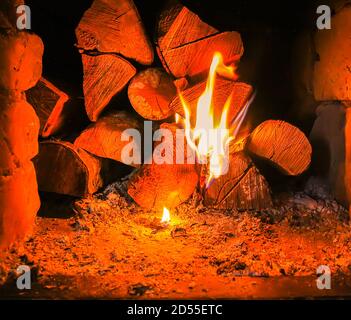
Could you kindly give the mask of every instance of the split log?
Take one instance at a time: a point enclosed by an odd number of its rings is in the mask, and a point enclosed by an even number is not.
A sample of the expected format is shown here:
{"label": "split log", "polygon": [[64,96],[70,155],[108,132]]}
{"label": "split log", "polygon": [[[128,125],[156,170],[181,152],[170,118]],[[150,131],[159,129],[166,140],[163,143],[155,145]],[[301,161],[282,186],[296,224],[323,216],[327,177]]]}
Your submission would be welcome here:
{"label": "split log", "polygon": [[351,108],[349,107],[347,108],[346,109],[346,114],[345,135],[345,150],[346,154],[345,165],[345,173],[344,182],[346,186],[347,200],[348,200],[350,219],[351,217]]}
{"label": "split log", "polygon": [[[249,85],[245,83],[217,78],[215,83],[213,99],[214,117],[216,121],[220,121],[225,103],[229,96],[232,95],[231,105],[228,111],[228,123],[231,123],[242,109],[243,109],[253,93],[253,88]],[[182,94],[190,109],[191,114],[194,114],[191,119],[196,119],[197,102],[199,98],[204,91],[206,86],[206,81],[203,81],[185,90]],[[171,103],[170,108],[184,117],[184,109],[181,100],[178,95]]]}
{"label": "split log", "polygon": [[11,32],[9,33],[0,33],[0,87],[1,87],[7,90],[15,90],[24,91],[34,86],[41,77],[42,67],[42,58],[44,47],[42,41],[38,36],[24,32]]}
{"label": "split log", "polygon": [[112,97],[121,91],[135,74],[136,70],[128,61],[116,55],[108,54],[94,56],[82,54],[83,70],[84,74],[83,79],[83,89],[84,93],[86,110],[90,120],[95,122],[100,114],[110,101]]}
{"label": "split log", "polygon": [[285,174],[290,175],[298,175],[307,170],[310,164],[312,149],[310,144],[304,133],[294,126],[283,121],[273,120],[269,120],[260,124],[251,134],[247,146],[247,150],[252,154],[268,161],[278,168]]}
{"label": "split log", "polygon": [[[183,153],[183,148],[187,148],[185,139],[183,145],[175,143],[173,139],[176,135],[176,130],[177,126],[174,124],[162,124],[160,128],[168,129],[172,132],[172,136],[171,140],[165,140],[154,147],[160,147],[158,154],[161,155],[163,151],[168,148],[173,150],[172,155],[165,151],[164,158],[166,163],[158,164],[154,160],[152,164],[144,164],[131,178],[128,183],[128,194],[133,198],[136,203],[142,207],[149,209],[161,210],[163,207],[172,208],[186,201],[194,192],[198,183],[198,175],[196,171],[195,164],[185,162],[184,164],[176,164],[176,156],[177,152],[188,157],[187,152]],[[153,153],[156,154],[156,148]]]}
{"label": "split log", "polygon": [[99,160],[85,151],[77,148],[72,144],[67,142],[51,141],[41,142],[38,156],[34,160],[37,173],[38,185],[40,191],[50,192],[79,197],[94,193],[102,186],[102,182],[100,176],[101,165]]}
{"label": "split log", "polygon": [[272,201],[269,187],[267,182],[254,165],[250,158],[242,152],[238,152],[230,155],[228,172],[214,180],[206,191],[204,204],[208,206],[212,206],[223,209],[250,210],[259,210],[271,207],[272,205]]}
{"label": "split log", "polygon": [[218,33],[218,30],[202,21],[199,16],[194,13],[184,6],[178,1],[173,0],[168,3],[166,7],[160,15],[160,18],[158,22],[158,42],[162,47],[169,48],[178,47],[183,44],[190,43],[209,36]]}
{"label": "split log", "polygon": [[351,39],[349,35],[349,31],[351,27],[351,6],[345,6],[344,8],[331,17],[332,30],[316,30],[315,37],[315,50],[314,57],[318,54],[318,61],[315,60],[312,86],[315,99],[321,101],[328,101],[337,100],[335,101],[351,100],[351,74],[350,70],[351,60],[351,56],[348,54],[351,50]]}
{"label": "split log", "polygon": [[40,206],[40,201],[39,197],[35,170],[32,161],[28,161],[18,166],[17,166],[15,170],[7,174],[0,174],[0,247],[6,247],[15,241],[23,238],[31,233],[34,225],[35,218]]}
{"label": "split log", "polygon": [[16,9],[17,5],[22,4],[23,0],[2,0],[0,6],[0,132],[0,247],[6,247],[15,241],[22,239],[32,231],[35,218],[40,206],[35,170],[31,159],[38,153],[38,143],[39,121],[31,105],[26,102],[24,91],[34,86],[41,76],[42,66],[43,43],[38,36],[24,32],[20,32],[15,28],[17,18]]}
{"label": "split log", "polygon": [[39,120],[30,104],[26,102],[24,94],[10,91],[9,95],[0,94],[0,169],[5,175],[15,169],[17,165],[31,160],[38,152],[38,144]]}
{"label": "split log", "polygon": [[124,163],[121,154],[124,147],[128,144],[132,143],[133,150],[139,154],[135,155],[141,161],[137,164],[125,163],[136,167],[140,167],[142,156],[142,146],[136,141],[128,142],[130,141],[122,141],[122,133],[128,129],[135,129],[140,132],[141,128],[141,124],[125,112],[115,112],[115,113],[101,117],[97,122],[92,124],[85,130],[81,134],[75,141],[74,145],[87,151],[94,155],[104,158],[108,158],[114,160]]}
{"label": "split log", "polygon": [[213,56],[216,51],[221,52],[224,58],[224,63],[228,64],[238,61],[243,53],[243,44],[239,33],[235,32],[220,32],[202,21],[198,16],[185,7],[176,4],[175,7],[168,10],[163,13],[159,22],[158,31],[157,50],[161,60],[166,70],[178,78],[187,76],[192,77],[208,70],[212,61]]}
{"label": "split log", "polygon": [[129,85],[128,92],[129,99],[134,109],[143,117],[150,120],[162,120],[167,118],[174,114],[174,110],[170,109],[170,103],[177,94],[177,89],[174,84],[172,77],[160,69],[154,68],[149,68],[137,74],[131,81]]}
{"label": "split log", "polygon": [[103,53],[117,53],[127,58],[133,59],[142,64],[150,65],[154,59],[152,46],[147,37],[138,12],[132,0],[95,0],[90,8],[84,14],[76,30],[76,35],[79,47],[85,50],[96,50]]}
{"label": "split log", "polygon": [[7,95],[0,94],[0,205],[0,246],[6,246],[16,240],[25,236],[30,233],[38,210],[40,206],[40,202],[37,190],[36,174],[31,159],[38,153],[38,141],[39,121],[32,107],[26,101],[23,93],[15,91],[9,91]]}
{"label": "split log", "polygon": [[34,88],[29,89],[26,93],[26,96],[28,101],[34,108],[39,118],[40,122],[40,128],[41,136],[45,138],[50,136],[56,133],[61,129],[64,124],[64,107],[69,98],[68,95],[60,90],[47,80],[43,78],[41,78]]}

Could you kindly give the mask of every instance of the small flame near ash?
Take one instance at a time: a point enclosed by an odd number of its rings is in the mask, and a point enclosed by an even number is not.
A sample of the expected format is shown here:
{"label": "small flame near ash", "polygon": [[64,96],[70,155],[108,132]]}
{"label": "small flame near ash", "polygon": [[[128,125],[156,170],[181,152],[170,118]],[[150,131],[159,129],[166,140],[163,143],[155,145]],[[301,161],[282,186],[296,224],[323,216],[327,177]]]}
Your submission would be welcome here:
{"label": "small flame near ash", "polygon": [[169,224],[171,220],[170,216],[170,212],[165,206],[163,209],[163,215],[161,221],[161,223],[165,224]]}

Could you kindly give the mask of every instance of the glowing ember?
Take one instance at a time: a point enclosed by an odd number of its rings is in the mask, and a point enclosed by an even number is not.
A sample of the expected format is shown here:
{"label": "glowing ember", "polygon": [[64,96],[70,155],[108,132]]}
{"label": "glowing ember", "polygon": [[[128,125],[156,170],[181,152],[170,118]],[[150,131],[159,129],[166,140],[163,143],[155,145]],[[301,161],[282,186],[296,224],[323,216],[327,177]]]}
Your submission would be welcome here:
{"label": "glowing ember", "polygon": [[[229,143],[234,137],[230,135],[228,127],[227,118],[228,111],[231,102],[232,96],[228,97],[222,111],[221,118],[217,125],[214,118],[214,114],[212,101],[215,82],[217,73],[232,79],[236,79],[235,69],[231,66],[224,65],[221,53],[216,52],[213,58],[208,77],[205,90],[198,100],[197,105],[195,128],[191,127],[191,118],[190,109],[179,92],[179,96],[183,106],[185,114],[184,124],[187,141],[190,146],[196,153],[200,163],[207,163],[209,172],[206,183],[207,187],[213,178],[217,178],[221,175],[226,173],[228,169],[228,147]],[[175,120],[179,121],[178,114]]]}
{"label": "glowing ember", "polygon": [[163,209],[163,215],[161,221],[161,223],[165,223],[166,224],[170,223],[170,214],[169,210],[165,207]]}

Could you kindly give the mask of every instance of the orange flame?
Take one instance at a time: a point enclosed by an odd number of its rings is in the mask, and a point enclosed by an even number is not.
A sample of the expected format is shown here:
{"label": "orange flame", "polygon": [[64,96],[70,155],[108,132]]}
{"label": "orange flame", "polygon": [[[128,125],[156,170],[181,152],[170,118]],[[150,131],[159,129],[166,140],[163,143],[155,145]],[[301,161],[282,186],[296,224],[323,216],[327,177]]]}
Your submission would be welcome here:
{"label": "orange flame", "polygon": [[[229,129],[227,127],[227,121],[228,111],[233,97],[229,96],[224,106],[219,123],[215,124],[213,105],[212,101],[216,77],[217,73],[229,78],[236,79],[235,70],[233,66],[226,66],[223,62],[223,58],[220,52],[215,52],[209,72],[205,90],[198,100],[197,105],[195,128],[191,127],[191,114],[190,109],[180,92],[179,96],[183,106],[185,115],[184,123],[185,127],[185,134],[189,145],[196,153],[201,163],[207,163],[209,160],[209,174],[206,183],[207,187],[213,178],[217,178],[227,170],[226,164],[227,156],[227,150],[229,143],[234,137],[230,135]],[[175,120],[179,121],[179,116],[177,115]]]}

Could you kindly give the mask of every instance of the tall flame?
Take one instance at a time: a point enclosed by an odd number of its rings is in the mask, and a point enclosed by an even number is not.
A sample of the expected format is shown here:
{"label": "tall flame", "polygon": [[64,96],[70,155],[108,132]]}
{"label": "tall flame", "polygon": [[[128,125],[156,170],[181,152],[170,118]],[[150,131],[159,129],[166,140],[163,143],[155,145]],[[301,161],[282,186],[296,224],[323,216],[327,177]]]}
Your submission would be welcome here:
{"label": "tall flame", "polygon": [[[185,117],[184,121],[186,138],[189,145],[196,153],[201,163],[207,163],[209,160],[209,174],[207,178],[206,185],[207,187],[213,178],[217,178],[227,170],[226,164],[228,166],[226,154],[229,143],[234,137],[230,135],[227,122],[229,108],[230,108],[232,96],[229,96],[224,105],[220,120],[217,125],[214,118],[213,101],[213,95],[217,73],[229,78],[236,79],[235,70],[233,66],[226,66],[223,62],[223,58],[220,52],[215,52],[210,68],[205,90],[199,98],[197,103],[195,127],[192,129],[191,120],[191,116],[190,109],[180,92],[179,96],[184,109]],[[177,115],[175,120],[179,121],[179,116]]]}

